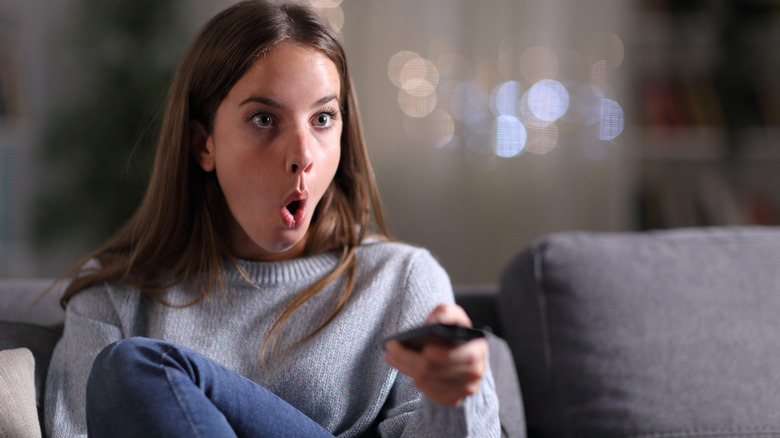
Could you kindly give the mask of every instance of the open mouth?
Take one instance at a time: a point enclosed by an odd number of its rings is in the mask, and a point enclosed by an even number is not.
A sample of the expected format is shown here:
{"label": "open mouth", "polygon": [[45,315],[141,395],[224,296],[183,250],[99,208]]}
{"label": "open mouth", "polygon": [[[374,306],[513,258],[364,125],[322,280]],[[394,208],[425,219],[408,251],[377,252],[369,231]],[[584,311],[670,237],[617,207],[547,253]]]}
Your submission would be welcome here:
{"label": "open mouth", "polygon": [[286,207],[285,207],[290,214],[294,216],[300,207],[301,205],[301,201],[299,200],[295,200],[297,201],[293,201],[286,205]]}
{"label": "open mouth", "polygon": [[301,227],[304,223],[306,215],[306,201],[308,194],[304,192],[304,193],[292,196],[287,204],[284,205],[281,209],[281,213],[282,219],[286,227],[290,229],[295,229]]}

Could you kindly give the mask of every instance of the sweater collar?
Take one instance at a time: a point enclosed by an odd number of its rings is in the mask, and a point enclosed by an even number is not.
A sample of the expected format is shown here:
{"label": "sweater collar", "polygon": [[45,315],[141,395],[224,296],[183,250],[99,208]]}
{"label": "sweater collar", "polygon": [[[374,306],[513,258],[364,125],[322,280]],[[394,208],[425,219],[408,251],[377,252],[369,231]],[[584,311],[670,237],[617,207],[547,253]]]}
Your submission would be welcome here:
{"label": "sweater collar", "polygon": [[[277,262],[261,262],[239,259],[235,259],[237,266],[258,286],[301,281],[305,282],[314,279],[319,279],[334,268],[338,261],[338,254],[334,252],[327,252],[321,254]],[[230,262],[226,260],[225,273],[228,281],[246,281],[241,274]]]}

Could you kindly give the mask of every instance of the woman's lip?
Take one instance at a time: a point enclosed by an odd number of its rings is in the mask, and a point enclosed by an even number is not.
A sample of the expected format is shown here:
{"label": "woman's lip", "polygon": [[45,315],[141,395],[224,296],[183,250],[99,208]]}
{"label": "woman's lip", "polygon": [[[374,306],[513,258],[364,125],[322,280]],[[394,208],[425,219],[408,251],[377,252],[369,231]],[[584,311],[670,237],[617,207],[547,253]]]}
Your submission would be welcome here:
{"label": "woman's lip", "polygon": [[[306,216],[306,207],[308,196],[307,190],[302,192],[296,192],[287,197],[283,205],[280,210],[283,224],[289,229],[296,229],[303,226]],[[299,204],[294,214],[288,210],[288,206],[292,203],[297,201]]]}

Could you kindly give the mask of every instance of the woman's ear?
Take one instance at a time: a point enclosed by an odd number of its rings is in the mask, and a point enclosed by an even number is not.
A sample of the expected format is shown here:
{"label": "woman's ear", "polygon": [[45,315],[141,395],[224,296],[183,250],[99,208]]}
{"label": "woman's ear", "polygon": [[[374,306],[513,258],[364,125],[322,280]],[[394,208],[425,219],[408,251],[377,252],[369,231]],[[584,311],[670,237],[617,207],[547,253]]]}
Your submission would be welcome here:
{"label": "woman's ear", "polygon": [[214,148],[211,136],[209,136],[205,127],[202,123],[193,120],[190,124],[190,143],[191,151],[194,157],[204,171],[209,172],[215,170]]}

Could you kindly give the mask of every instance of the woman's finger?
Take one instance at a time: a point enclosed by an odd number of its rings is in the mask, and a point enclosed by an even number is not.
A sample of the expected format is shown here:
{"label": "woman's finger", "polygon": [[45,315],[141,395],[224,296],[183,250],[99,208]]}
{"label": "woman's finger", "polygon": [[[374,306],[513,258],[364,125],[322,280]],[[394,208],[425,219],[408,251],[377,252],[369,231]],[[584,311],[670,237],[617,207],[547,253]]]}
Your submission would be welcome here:
{"label": "woman's finger", "polygon": [[416,375],[420,375],[426,366],[426,359],[419,353],[404,347],[398,340],[388,340],[385,345],[385,359],[388,364],[397,369],[402,373],[411,377]]}
{"label": "woman's finger", "polygon": [[472,322],[463,308],[458,305],[452,304],[440,304],[431,312],[426,320],[426,324],[432,324],[437,323],[458,325],[468,327],[472,327]]}

